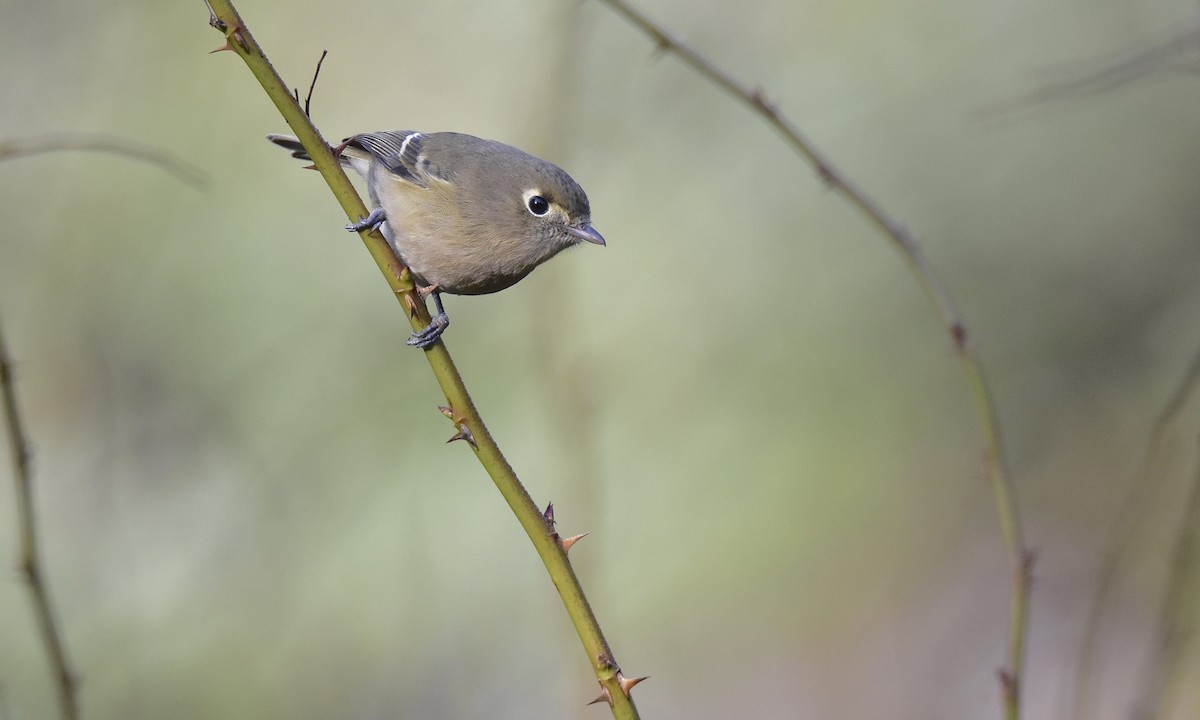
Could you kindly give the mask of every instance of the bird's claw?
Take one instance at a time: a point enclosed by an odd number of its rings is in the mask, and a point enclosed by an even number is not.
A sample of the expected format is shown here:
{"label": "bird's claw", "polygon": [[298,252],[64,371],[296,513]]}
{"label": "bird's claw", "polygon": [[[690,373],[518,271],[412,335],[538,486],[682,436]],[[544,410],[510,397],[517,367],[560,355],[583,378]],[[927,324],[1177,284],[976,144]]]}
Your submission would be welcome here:
{"label": "bird's claw", "polygon": [[423,349],[425,349],[437,342],[440,337],[449,325],[449,319],[447,314],[443,311],[433,316],[429,324],[421,330],[413,333],[410,338],[406,341],[407,345]]}
{"label": "bird's claw", "polygon": [[350,232],[360,232],[364,230],[377,230],[386,220],[384,212],[381,208],[377,208],[364,218],[360,218],[358,222],[346,225],[345,229]]}

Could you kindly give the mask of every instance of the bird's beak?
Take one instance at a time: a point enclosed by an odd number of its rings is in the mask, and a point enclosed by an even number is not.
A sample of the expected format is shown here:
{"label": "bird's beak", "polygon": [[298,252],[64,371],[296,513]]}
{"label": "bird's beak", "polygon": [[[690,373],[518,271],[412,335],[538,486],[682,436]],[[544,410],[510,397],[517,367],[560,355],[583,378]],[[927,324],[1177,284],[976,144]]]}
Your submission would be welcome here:
{"label": "bird's beak", "polygon": [[602,235],[589,224],[576,227],[574,226],[568,228],[569,232],[580,240],[603,246],[607,245]]}

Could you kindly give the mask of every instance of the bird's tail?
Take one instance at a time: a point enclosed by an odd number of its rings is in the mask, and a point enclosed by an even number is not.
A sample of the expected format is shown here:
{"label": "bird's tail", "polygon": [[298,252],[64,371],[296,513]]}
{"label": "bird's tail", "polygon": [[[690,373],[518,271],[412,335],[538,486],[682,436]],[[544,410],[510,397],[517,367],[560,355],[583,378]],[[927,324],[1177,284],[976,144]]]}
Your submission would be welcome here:
{"label": "bird's tail", "polygon": [[[265,137],[271,142],[289,151],[292,157],[302,160],[311,162],[311,157],[304,149],[301,143],[295,138],[291,136],[279,134],[269,134]],[[340,155],[339,160],[342,165],[346,167],[350,167],[350,158],[344,155]]]}

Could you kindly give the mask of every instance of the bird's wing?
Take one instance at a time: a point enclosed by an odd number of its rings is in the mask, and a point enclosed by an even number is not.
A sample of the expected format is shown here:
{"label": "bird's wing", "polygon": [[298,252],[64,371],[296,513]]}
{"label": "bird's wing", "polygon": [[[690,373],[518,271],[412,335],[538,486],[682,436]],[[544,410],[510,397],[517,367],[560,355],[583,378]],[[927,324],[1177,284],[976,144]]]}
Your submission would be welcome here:
{"label": "bird's wing", "polygon": [[407,181],[422,187],[428,187],[430,179],[447,180],[441,171],[422,151],[426,135],[413,131],[382,131],[356,135],[345,141],[348,146],[361,148],[375,158],[393,174]]}

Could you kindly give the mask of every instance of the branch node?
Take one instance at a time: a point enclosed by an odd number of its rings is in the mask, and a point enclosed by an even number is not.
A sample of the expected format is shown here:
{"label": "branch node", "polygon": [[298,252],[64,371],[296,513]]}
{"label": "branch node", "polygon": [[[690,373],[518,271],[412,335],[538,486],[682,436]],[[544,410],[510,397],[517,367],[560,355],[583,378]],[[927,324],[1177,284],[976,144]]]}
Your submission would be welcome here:
{"label": "branch node", "polygon": [[1021,558],[1021,565],[1020,569],[1021,575],[1020,579],[1024,584],[1026,588],[1026,593],[1033,579],[1033,571],[1037,558],[1037,551],[1031,548],[1026,548],[1023,552]]}
{"label": "branch node", "polygon": [[1002,669],[997,670],[997,676],[1000,683],[1003,696],[1006,705],[1015,705],[1019,700],[1019,681],[1010,670]]}
{"label": "branch node", "polygon": [[960,352],[965,353],[967,349],[968,333],[966,326],[959,320],[955,320],[950,327],[950,333],[956,348]]}
{"label": "branch node", "polygon": [[761,86],[757,86],[751,91],[750,98],[752,103],[760,109],[764,113],[773,118],[778,116],[778,110],[776,105],[766,96],[765,91]]}
{"label": "branch node", "polygon": [[596,660],[598,669],[605,671],[614,671],[619,674],[620,669],[613,658],[607,652],[598,653]]}
{"label": "branch node", "polygon": [[827,187],[829,189],[840,185],[840,179],[830,165],[823,161],[819,161],[816,165],[815,170],[818,176]]}
{"label": "branch node", "polygon": [[209,25],[223,33],[227,30],[227,26],[225,22],[218,17],[212,7],[206,0],[206,6],[210,13]]}
{"label": "branch node", "polygon": [[249,54],[249,46],[243,34],[244,26],[239,23],[231,26],[218,18],[210,5],[210,25],[225,35],[226,39],[226,46],[218,50],[228,49],[232,50],[231,42],[236,42],[237,46],[241,49],[243,53]]}

